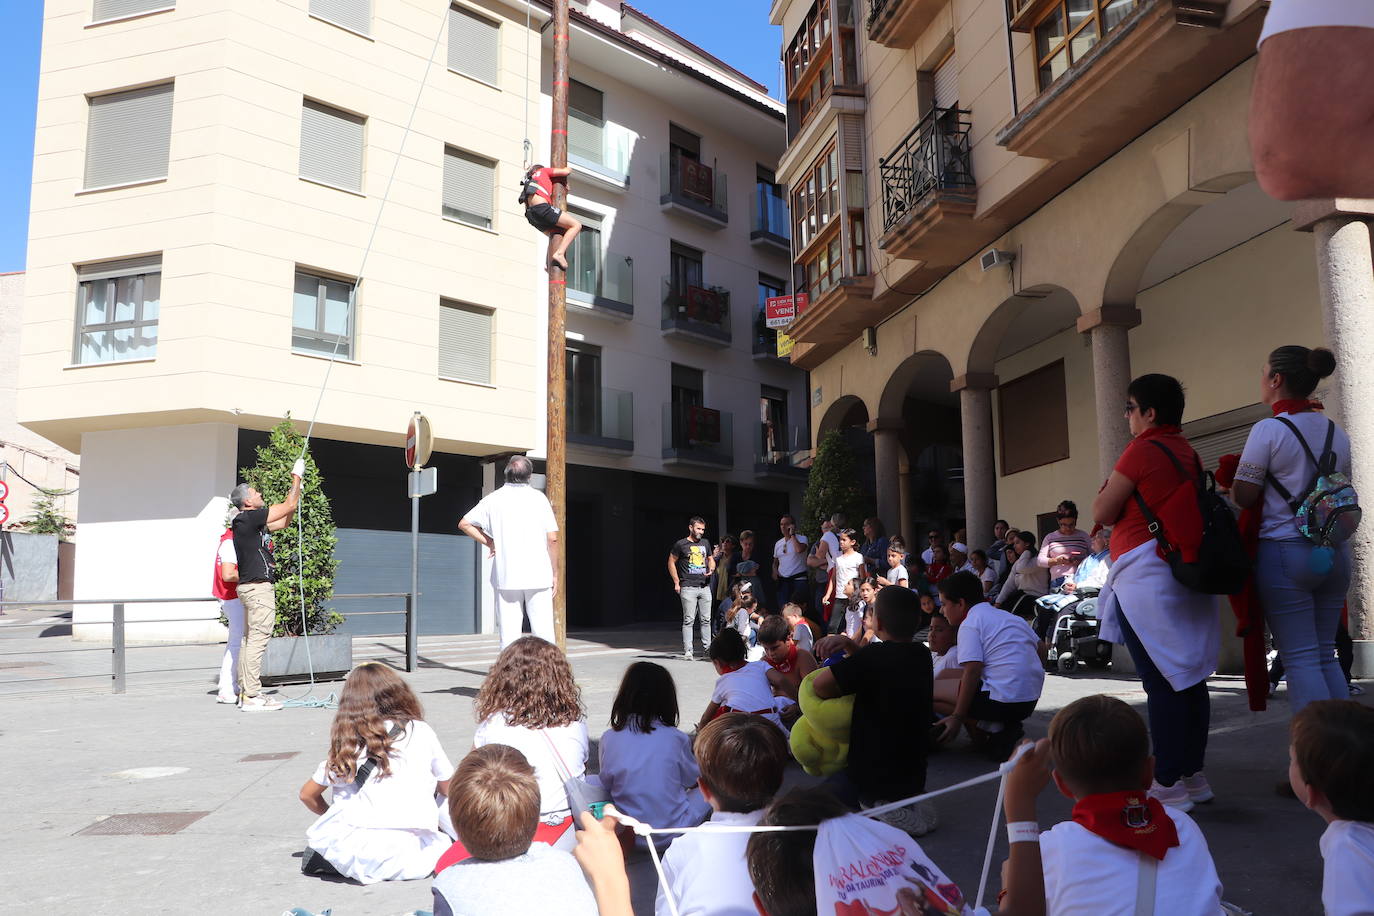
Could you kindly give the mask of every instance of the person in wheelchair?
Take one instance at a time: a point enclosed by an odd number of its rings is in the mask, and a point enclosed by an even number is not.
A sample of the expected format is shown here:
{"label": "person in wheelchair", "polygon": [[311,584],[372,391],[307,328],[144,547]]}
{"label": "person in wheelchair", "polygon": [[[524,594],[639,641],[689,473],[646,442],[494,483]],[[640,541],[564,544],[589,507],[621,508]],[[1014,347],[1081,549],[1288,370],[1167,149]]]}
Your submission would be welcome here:
{"label": "person in wheelchair", "polygon": [[1068,574],[1058,590],[1036,600],[1036,613],[1033,628],[1040,639],[1044,642],[1062,612],[1082,599],[1096,596],[1105,582],[1110,569],[1110,529],[1097,524],[1091,535],[1091,554]]}

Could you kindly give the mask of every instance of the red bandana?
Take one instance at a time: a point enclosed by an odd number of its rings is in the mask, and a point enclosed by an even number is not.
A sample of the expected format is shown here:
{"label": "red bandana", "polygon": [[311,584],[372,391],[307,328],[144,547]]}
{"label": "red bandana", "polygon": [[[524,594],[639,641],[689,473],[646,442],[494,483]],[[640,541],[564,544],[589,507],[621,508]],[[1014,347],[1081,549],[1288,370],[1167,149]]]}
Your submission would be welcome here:
{"label": "red bandana", "polygon": [[725,673],[731,673],[742,669],[747,663],[747,661],[742,661],[732,664],[724,662],[720,662],[721,666],[724,670]]}
{"label": "red bandana", "polygon": [[1168,849],[1179,846],[1176,826],[1162,804],[1156,799],[1148,797],[1142,792],[1132,791],[1089,795],[1077,801],[1072,811],[1072,819],[1093,833],[1118,846],[1136,850],[1162,861]]}
{"label": "red bandana", "polygon": [[781,663],[776,663],[769,657],[765,655],[765,659],[771,667],[782,673],[789,673],[794,669],[796,662],[798,650],[795,643],[790,643],[786,660]]}
{"label": "red bandana", "polygon": [[1295,414],[1306,412],[1325,410],[1322,402],[1301,398],[1296,399],[1285,399],[1274,402],[1271,406],[1275,416],[1282,413]]}
{"label": "red bandana", "polygon": [[1173,434],[1181,434],[1181,427],[1174,425],[1157,425],[1143,430],[1134,438],[1141,439],[1146,439]]}

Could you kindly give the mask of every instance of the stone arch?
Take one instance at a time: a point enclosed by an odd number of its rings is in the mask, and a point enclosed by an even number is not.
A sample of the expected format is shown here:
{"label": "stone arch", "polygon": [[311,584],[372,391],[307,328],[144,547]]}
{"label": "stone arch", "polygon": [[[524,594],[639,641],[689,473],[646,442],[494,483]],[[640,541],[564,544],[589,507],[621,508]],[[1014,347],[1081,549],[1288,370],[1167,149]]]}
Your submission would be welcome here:
{"label": "stone arch", "polygon": [[970,346],[967,362],[967,374],[993,375],[1010,335],[1016,344],[1028,345],[1048,338],[1074,325],[1081,312],[1079,301],[1067,288],[1051,284],[1041,284],[1024,289],[1003,300],[984,320]]}
{"label": "stone arch", "polygon": [[858,395],[843,395],[830,404],[817,423],[816,438],[818,442],[827,432],[856,426],[866,428],[871,416],[866,403]]}
{"label": "stone arch", "polygon": [[928,392],[944,399],[948,396],[950,380],[954,377],[950,360],[942,353],[929,349],[916,352],[905,358],[890,375],[879,398],[878,418],[899,418],[902,414],[905,400],[913,391]]}

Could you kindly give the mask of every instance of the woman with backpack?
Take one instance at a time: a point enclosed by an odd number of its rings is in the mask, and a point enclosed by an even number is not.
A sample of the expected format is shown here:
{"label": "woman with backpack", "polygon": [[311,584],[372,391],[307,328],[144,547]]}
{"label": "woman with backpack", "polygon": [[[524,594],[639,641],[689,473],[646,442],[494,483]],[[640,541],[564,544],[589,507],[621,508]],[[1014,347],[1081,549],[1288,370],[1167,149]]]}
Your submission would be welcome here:
{"label": "woman with backpack", "polygon": [[1150,526],[1147,513],[1157,518],[1172,545],[1196,546],[1201,539],[1202,523],[1196,485],[1202,470],[1199,457],[1179,430],[1186,400],[1179,381],[1167,375],[1147,374],[1130,382],[1124,411],[1133,437],[1092,505],[1094,522],[1112,528],[1110,551],[1112,566],[1098,599],[1102,639],[1126,645],[1147,694],[1147,709],[1155,759],[1155,780],[1149,794],[1165,804],[1183,811],[1214,798],[1203,772],[1210,712],[1207,678],[1215,671],[1220,641],[1215,596],[1185,587],[1175,577]]}
{"label": "woman with backpack", "polygon": [[1347,434],[1320,411],[1321,405],[1309,399],[1319,381],[1335,371],[1335,358],[1328,349],[1286,345],[1271,352],[1261,375],[1261,399],[1274,413],[1253,426],[1239,461],[1232,488],[1233,501],[1242,508],[1257,507],[1260,514],[1255,583],[1267,623],[1285,665],[1293,714],[1312,700],[1346,698],[1350,695],[1333,647],[1350,579],[1349,537],[1360,520],[1354,490],[1349,487],[1350,445]]}

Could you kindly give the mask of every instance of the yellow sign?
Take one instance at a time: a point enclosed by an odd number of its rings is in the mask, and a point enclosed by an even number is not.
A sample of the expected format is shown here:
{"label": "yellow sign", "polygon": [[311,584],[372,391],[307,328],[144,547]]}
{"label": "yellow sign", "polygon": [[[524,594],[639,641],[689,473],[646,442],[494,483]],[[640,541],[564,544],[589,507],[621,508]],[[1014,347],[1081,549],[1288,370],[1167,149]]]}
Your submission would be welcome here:
{"label": "yellow sign", "polygon": [[777,356],[780,358],[787,358],[792,350],[796,341],[781,330],[777,330],[776,334],[777,348]]}

